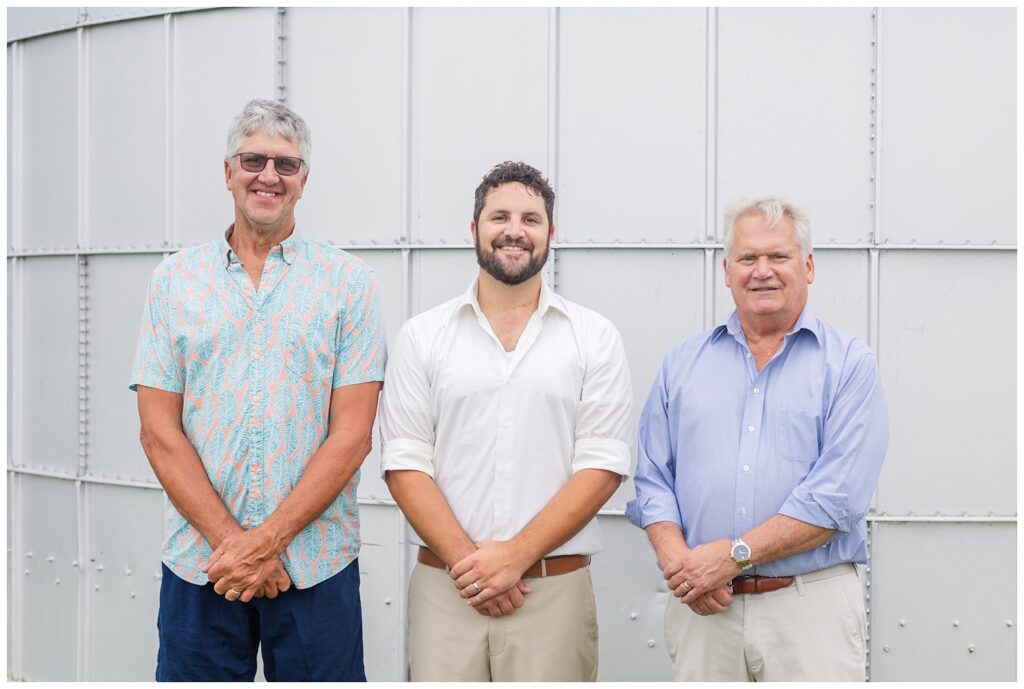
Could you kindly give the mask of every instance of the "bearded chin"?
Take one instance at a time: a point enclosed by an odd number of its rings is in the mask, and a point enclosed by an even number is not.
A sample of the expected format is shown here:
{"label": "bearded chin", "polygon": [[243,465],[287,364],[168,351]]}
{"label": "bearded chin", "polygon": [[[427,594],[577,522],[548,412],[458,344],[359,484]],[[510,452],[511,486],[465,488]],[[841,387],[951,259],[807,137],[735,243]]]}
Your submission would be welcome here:
{"label": "bearded chin", "polygon": [[550,246],[546,246],[543,254],[537,257],[531,256],[529,261],[519,269],[508,270],[505,265],[500,262],[495,251],[486,254],[482,251],[479,241],[475,241],[475,247],[478,264],[485,272],[506,285],[515,286],[528,280],[540,272],[547,260]]}

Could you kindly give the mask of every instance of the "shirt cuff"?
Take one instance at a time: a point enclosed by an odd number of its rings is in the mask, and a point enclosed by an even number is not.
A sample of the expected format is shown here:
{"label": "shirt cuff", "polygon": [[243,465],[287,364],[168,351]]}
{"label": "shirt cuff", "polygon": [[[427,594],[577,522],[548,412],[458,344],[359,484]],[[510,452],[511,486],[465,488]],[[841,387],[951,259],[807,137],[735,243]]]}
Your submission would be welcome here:
{"label": "shirt cuff", "polygon": [[586,438],[576,440],[574,453],[571,463],[571,467],[573,474],[585,469],[599,469],[622,475],[622,482],[628,480],[630,465],[630,454],[629,445],[618,440],[607,438]]}
{"label": "shirt cuff", "polygon": [[628,502],[625,511],[625,515],[630,522],[641,529],[645,529],[653,523],[662,522],[673,522],[682,528],[681,519],[677,505],[673,498],[668,505],[650,496],[642,496]]}
{"label": "shirt cuff", "polygon": [[414,470],[423,472],[433,478],[434,474],[433,457],[434,449],[432,445],[423,441],[412,439],[396,439],[385,442],[382,454],[380,475],[382,479],[388,470]]}
{"label": "shirt cuff", "polygon": [[843,533],[851,532],[853,524],[853,518],[849,509],[847,494],[830,493],[818,491],[812,491],[801,485],[797,485],[779,511],[780,514],[823,528],[834,529]]}

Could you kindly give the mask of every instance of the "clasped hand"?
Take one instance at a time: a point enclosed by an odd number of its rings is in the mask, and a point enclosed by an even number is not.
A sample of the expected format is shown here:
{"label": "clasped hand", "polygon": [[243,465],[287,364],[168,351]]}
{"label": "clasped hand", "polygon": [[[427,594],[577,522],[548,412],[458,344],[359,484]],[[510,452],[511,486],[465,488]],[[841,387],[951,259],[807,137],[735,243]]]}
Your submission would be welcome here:
{"label": "clasped hand", "polygon": [[478,545],[477,550],[457,563],[452,568],[450,574],[460,595],[481,614],[497,617],[511,614],[525,603],[525,597],[531,590],[521,577],[531,563],[522,564],[521,558],[508,541],[484,541]]}
{"label": "clasped hand", "polygon": [[225,538],[213,552],[203,570],[214,585],[215,592],[231,601],[238,600],[249,602],[255,597],[274,598],[291,587],[291,581],[280,559],[270,546],[269,539],[254,529],[246,531],[240,531]]}
{"label": "clasped hand", "polygon": [[731,542],[725,539],[698,546],[670,563],[663,569],[663,575],[674,596],[680,599],[681,603],[686,604],[696,613],[702,615],[717,614],[727,609],[733,600],[731,581],[739,572],[739,567],[729,556],[731,549]]}

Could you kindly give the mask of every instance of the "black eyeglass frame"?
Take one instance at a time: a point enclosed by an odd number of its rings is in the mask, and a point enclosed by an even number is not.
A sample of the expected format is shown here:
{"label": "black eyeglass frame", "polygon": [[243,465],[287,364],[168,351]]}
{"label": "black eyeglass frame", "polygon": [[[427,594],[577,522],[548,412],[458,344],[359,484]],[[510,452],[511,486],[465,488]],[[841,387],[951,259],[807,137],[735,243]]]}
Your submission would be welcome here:
{"label": "black eyeglass frame", "polygon": [[[245,152],[233,154],[232,158],[239,158],[239,163],[243,170],[249,172],[258,173],[264,170],[268,161],[273,159],[275,171],[278,175],[285,176],[292,176],[299,173],[306,162],[301,158],[290,156],[268,156],[264,154]],[[299,161],[294,172],[287,172],[280,170],[280,161]],[[249,168],[244,160],[242,156],[252,156]],[[259,167],[251,167],[252,163],[257,163]]]}

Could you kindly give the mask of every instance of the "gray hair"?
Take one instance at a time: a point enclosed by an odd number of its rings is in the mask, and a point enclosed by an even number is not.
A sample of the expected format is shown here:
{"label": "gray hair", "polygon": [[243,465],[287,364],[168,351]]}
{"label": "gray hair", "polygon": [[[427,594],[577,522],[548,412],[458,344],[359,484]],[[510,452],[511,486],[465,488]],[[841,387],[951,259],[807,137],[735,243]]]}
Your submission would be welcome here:
{"label": "gray hair", "polygon": [[305,162],[308,171],[311,152],[311,134],[304,120],[283,104],[276,101],[264,99],[253,99],[247,103],[240,113],[235,117],[228,130],[225,160],[230,161],[231,157],[238,153],[244,138],[261,131],[282,137],[293,143],[299,148],[300,156]]}
{"label": "gray hair", "polygon": [[805,261],[812,252],[811,232],[808,215],[802,209],[782,198],[773,196],[748,198],[729,205],[725,210],[723,226],[723,239],[726,261],[733,247],[735,223],[744,215],[761,215],[768,223],[770,227],[775,227],[784,217],[788,217],[793,226],[796,241],[800,249],[802,257]]}

